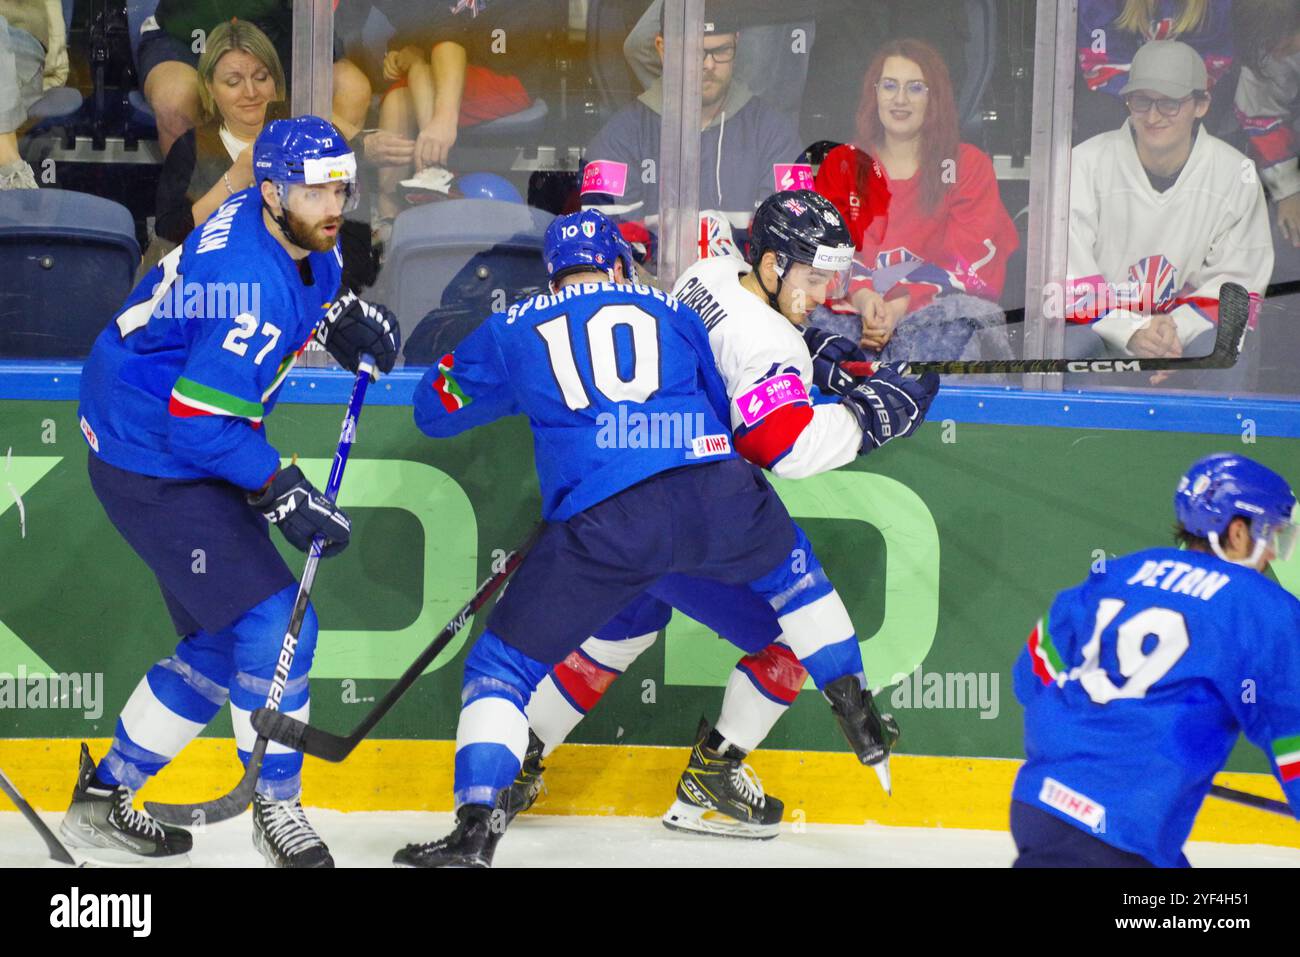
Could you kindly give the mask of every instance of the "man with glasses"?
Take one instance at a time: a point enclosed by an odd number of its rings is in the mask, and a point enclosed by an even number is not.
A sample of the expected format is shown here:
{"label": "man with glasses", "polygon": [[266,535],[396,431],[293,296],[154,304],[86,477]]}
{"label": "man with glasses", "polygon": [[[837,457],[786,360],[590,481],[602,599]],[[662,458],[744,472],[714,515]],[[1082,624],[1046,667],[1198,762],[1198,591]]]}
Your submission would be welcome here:
{"label": "man with glasses", "polygon": [[[706,5],[701,72],[701,119],[699,209],[720,211],[733,227],[745,228],[758,205],[774,191],[808,185],[793,179],[797,172],[790,168],[801,151],[794,121],[760,103],[742,81],[736,79],[738,21],[735,15],[715,11]],[[658,194],[661,128],[664,105],[662,79],[658,79],[632,103],[614,115],[587,148],[582,179],[582,207],[597,209],[619,222],[626,238],[648,250],[652,234],[658,232]],[[665,50],[662,21],[654,44],[661,61]]]}
{"label": "man with glasses", "polygon": [[[1212,351],[1220,285],[1232,280],[1261,295],[1272,271],[1273,257],[1266,204],[1253,164],[1242,154],[1207,131],[1200,122],[1210,107],[1205,64],[1195,50],[1179,41],[1152,41],[1138,51],[1122,93],[1130,114],[1123,126],[1077,145],[1072,153],[1068,277],[1064,295],[1067,355],[1073,358],[1098,356],[1197,357]],[[1174,375],[1171,384],[1187,388],[1235,388],[1247,384],[1257,358],[1248,338],[1243,358],[1234,370],[1142,376],[1140,384],[1157,384]]]}

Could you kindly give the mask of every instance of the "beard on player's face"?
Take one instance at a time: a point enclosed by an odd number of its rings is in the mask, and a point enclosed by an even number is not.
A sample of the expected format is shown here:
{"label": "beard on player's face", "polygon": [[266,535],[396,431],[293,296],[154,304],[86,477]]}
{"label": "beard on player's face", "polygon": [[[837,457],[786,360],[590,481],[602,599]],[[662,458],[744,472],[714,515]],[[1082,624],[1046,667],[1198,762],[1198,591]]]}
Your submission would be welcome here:
{"label": "beard on player's face", "polygon": [[[284,210],[294,242],[302,248],[317,252],[327,252],[334,248],[342,220],[342,216],[330,216],[314,219],[309,219],[299,216],[286,206]],[[334,231],[327,231],[332,227]]]}

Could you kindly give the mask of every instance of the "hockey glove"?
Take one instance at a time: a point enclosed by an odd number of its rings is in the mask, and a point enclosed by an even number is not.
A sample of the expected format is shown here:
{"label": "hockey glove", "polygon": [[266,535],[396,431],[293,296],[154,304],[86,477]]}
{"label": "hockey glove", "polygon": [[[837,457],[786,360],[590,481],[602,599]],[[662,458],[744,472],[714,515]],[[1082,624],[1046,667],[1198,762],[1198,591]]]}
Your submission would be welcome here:
{"label": "hockey glove", "polygon": [[356,373],[362,354],[368,353],[372,355],[380,372],[389,373],[397,360],[401,340],[400,329],[395,314],[383,305],[366,302],[349,290],[344,290],[330,307],[316,331],[317,338],[340,365],[351,372]]}
{"label": "hockey glove", "polygon": [[891,440],[909,435],[922,423],[939,386],[939,376],[931,371],[913,379],[905,362],[883,363],[870,378],[857,383],[842,401],[857,420],[864,433],[861,451],[866,452]]}
{"label": "hockey glove", "polygon": [[298,466],[292,465],[277,473],[267,488],[261,493],[249,494],[248,501],[252,507],[262,512],[269,522],[279,527],[287,540],[296,548],[304,552],[309,551],[313,539],[318,533],[326,538],[321,557],[329,557],[343,550],[350,539],[350,521],[345,513],[332,503],[307,480]]}
{"label": "hockey glove", "polygon": [[845,361],[866,361],[866,356],[858,345],[846,337],[812,326],[804,326],[802,333],[813,362],[813,382],[823,394],[847,395],[856,386],[857,380],[841,369],[839,363]]}

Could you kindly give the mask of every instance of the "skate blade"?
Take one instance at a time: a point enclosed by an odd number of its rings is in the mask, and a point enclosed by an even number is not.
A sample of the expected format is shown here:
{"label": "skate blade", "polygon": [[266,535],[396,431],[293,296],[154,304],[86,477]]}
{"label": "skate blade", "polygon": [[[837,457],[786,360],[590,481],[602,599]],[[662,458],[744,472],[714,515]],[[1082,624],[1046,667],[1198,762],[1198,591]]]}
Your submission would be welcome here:
{"label": "skate blade", "polygon": [[741,822],[717,811],[693,806],[677,800],[661,819],[666,828],[683,833],[702,834],[749,840],[771,840],[780,834],[780,823],[766,825]]}
{"label": "skate blade", "polygon": [[881,786],[888,796],[892,796],[892,782],[890,770],[890,760],[888,754],[884,759],[872,765],[870,765],[875,772],[879,780]]}

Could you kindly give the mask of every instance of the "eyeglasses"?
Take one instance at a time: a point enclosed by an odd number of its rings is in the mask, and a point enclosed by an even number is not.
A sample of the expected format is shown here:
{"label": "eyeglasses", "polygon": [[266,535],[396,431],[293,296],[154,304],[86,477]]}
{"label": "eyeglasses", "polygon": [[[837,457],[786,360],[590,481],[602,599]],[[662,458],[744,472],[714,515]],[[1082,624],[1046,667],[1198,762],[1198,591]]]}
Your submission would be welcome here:
{"label": "eyeglasses", "polygon": [[729,63],[735,59],[737,48],[736,44],[732,43],[711,49],[705,50],[704,49],[702,59],[706,61],[711,57],[716,64]]}
{"label": "eyeglasses", "polygon": [[1139,93],[1125,97],[1125,102],[1128,108],[1133,114],[1141,116],[1147,114],[1154,105],[1160,115],[1167,117],[1175,117],[1187,101],[1194,98],[1194,94],[1181,99],[1163,98],[1153,98]]}
{"label": "eyeglasses", "polygon": [[884,96],[893,97],[899,92],[900,87],[905,89],[909,97],[919,98],[927,95],[929,91],[928,85],[921,80],[913,80],[903,84],[892,78],[883,78],[875,84],[877,91]]}

